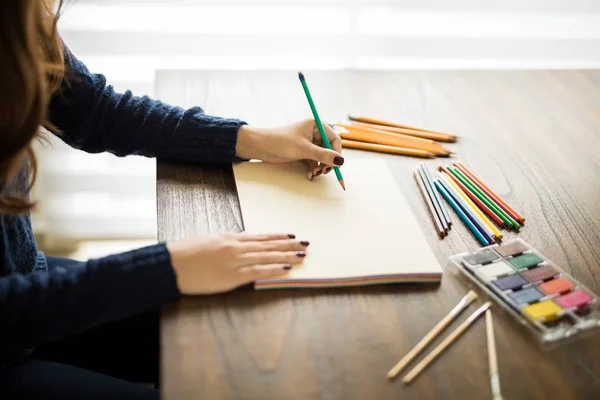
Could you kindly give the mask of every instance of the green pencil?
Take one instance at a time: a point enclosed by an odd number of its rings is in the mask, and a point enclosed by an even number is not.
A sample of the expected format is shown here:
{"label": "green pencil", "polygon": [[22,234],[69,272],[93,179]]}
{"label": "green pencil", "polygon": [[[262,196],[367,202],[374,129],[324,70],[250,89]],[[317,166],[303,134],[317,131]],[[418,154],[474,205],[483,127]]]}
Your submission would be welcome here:
{"label": "green pencil", "polygon": [[492,200],[484,193],[467,177],[458,169],[453,167],[449,167],[448,170],[456,176],[463,184],[469,188],[474,195],[475,195],[493,211],[498,217],[504,221],[507,226],[513,226],[517,230],[521,229],[519,223],[512,218],[496,205],[496,203]]}
{"label": "green pencil", "polygon": [[[323,143],[328,149],[332,149],[331,145],[328,138],[313,101],[309,90],[304,77],[303,73],[299,72],[298,75],[302,85],[304,91],[312,112],[317,127],[320,133]],[[334,171],[336,175],[338,181],[343,189],[345,190],[344,180],[340,171],[339,167],[334,166]]]}

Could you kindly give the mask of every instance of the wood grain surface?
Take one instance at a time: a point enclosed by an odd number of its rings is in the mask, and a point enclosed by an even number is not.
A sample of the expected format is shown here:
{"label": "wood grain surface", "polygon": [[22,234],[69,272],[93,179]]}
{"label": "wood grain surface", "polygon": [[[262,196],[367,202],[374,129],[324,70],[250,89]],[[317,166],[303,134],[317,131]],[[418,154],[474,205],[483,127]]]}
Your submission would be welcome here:
{"label": "wood grain surface", "polygon": [[[346,289],[258,291],[245,287],[226,295],[185,299],[163,308],[161,328],[161,383],[164,399],[490,399],[485,326],[481,320],[409,386],[385,380],[385,374],[471,287],[447,270],[440,285],[403,285]],[[492,188],[527,219],[520,236],[596,292],[600,292],[600,112],[600,71],[502,71],[412,72],[304,71],[321,118],[329,122],[345,118],[350,112],[458,134],[461,141],[447,146]],[[294,71],[162,71],[157,76],[158,98],[185,107],[201,105],[208,114],[240,118],[254,125],[275,126],[311,116]],[[506,399],[600,399],[600,335],[545,351],[499,308],[493,306],[502,392]],[[195,234],[242,230],[243,226],[230,166],[193,166],[159,162],[157,181],[159,241],[171,240]],[[422,159],[346,150],[347,163],[355,157],[385,157],[440,263],[453,254],[478,248],[477,242],[459,221],[444,240],[439,239],[410,172]],[[486,298],[482,296],[450,328],[455,327]],[[449,159],[425,160],[429,169]],[[518,236],[503,230],[506,239]]]}

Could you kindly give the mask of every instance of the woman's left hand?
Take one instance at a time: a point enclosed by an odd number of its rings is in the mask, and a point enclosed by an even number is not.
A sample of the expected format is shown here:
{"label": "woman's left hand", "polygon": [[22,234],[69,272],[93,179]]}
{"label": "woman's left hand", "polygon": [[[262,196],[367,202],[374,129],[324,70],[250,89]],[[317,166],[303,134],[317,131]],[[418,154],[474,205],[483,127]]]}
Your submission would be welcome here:
{"label": "woman's left hand", "polygon": [[307,175],[310,180],[316,176],[330,172],[334,166],[341,166],[344,162],[342,151],[341,139],[332,128],[324,124],[325,130],[333,151],[324,147],[318,128],[312,118],[286,126],[274,128],[257,128],[246,125],[242,125],[239,129],[236,150],[237,156],[243,159],[255,159],[273,163],[279,163],[303,160],[307,161]]}

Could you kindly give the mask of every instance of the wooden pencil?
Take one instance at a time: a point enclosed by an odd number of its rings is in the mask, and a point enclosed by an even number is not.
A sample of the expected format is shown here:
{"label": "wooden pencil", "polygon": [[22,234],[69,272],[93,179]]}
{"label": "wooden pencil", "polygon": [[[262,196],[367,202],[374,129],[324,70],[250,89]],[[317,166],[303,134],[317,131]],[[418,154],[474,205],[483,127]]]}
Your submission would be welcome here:
{"label": "wooden pencil", "polygon": [[421,163],[421,168],[424,172],[429,182],[437,202],[438,202],[444,218],[448,227],[449,230],[452,225],[452,222],[450,218],[449,214],[440,197],[439,193],[433,187],[433,180],[430,174],[428,169],[425,167],[424,163]]}
{"label": "wooden pencil", "polygon": [[495,193],[487,186],[471,171],[462,163],[458,162],[452,163],[476,183],[483,190],[498,203],[506,206],[505,211],[508,211],[513,214],[512,217],[522,224],[526,219],[516,211],[506,202],[499,196]]}
{"label": "wooden pencil", "polygon": [[437,189],[442,195],[459,217],[465,224],[473,234],[480,243],[484,246],[489,244],[485,237],[481,233],[473,224],[470,220],[464,213],[459,205],[455,202],[450,194],[444,187],[440,180],[434,180],[434,184]]}
{"label": "wooden pencil", "polygon": [[446,172],[442,171],[441,170],[440,174],[449,184],[453,186],[457,193],[462,197],[464,201],[479,217],[479,218],[483,223],[489,230],[491,235],[495,237],[500,240],[504,237],[500,232],[489,220],[483,213],[471,200],[465,192],[456,183]]}
{"label": "wooden pencil", "polygon": [[446,231],[443,226],[441,222],[438,218],[432,202],[428,194],[421,176],[417,170],[413,170],[413,174],[426,205],[437,232],[440,238],[442,238],[446,235]]}
{"label": "wooden pencil", "polygon": [[441,156],[449,156],[449,152],[434,143],[425,143],[413,140],[411,137],[402,137],[399,135],[381,130],[354,127],[342,124],[335,124],[336,127],[340,126],[346,130],[344,131],[338,130],[338,133],[342,139],[399,147],[416,149],[420,150],[424,150],[430,153]]}
{"label": "wooden pencil", "polygon": [[[362,126],[377,129],[385,130],[393,133],[402,134],[419,138],[431,140],[441,142],[453,142],[445,137],[443,137],[436,133],[422,131],[409,129],[405,128],[400,128],[391,126],[374,124],[365,123],[361,123]],[[357,124],[357,121],[352,121],[353,126]]]}
{"label": "wooden pencil", "polygon": [[[421,132],[421,137],[427,138],[440,141],[449,142],[454,142],[457,140],[457,136],[452,134],[420,128],[415,127],[378,119],[364,116],[352,115],[348,115],[348,118],[353,121],[355,121],[377,125],[387,126],[392,127],[403,129],[414,132]],[[414,133],[415,136],[419,136],[420,134]]]}
{"label": "wooden pencil", "polygon": [[372,143],[369,143],[351,140],[346,140],[342,139],[342,147],[346,148],[369,151],[393,154],[411,156],[425,158],[433,158],[436,156],[431,153],[424,150],[413,149]]}
{"label": "wooden pencil", "polygon": [[469,206],[461,195],[460,189],[455,186],[451,185],[446,177],[442,176],[442,178],[440,181],[445,187],[448,192],[453,196],[455,200],[461,207],[463,211],[471,220],[476,227],[486,239],[490,244],[494,244],[493,233],[480,217],[476,214],[474,209]]}
{"label": "wooden pencil", "polygon": [[387,379],[393,379],[419,354],[444,330],[450,325],[452,321],[478,297],[474,291],[470,290],[456,305],[453,309],[434,326],[396,365],[394,365],[387,374]]}
{"label": "wooden pencil", "polygon": [[455,341],[486,311],[492,305],[489,301],[485,303],[472,314],[430,353],[422,360],[406,375],[402,379],[402,383],[410,383],[420,373],[434,360]]}
{"label": "wooden pencil", "polygon": [[446,173],[449,177],[453,179],[456,184],[467,194],[475,204],[493,220],[498,226],[503,227],[505,226],[505,222],[488,207],[471,191],[457,178],[444,166],[441,165],[437,168],[442,172]]}
{"label": "wooden pencil", "polygon": [[467,177],[462,172],[462,171],[455,167],[448,167],[448,170],[452,173],[468,187],[477,195],[480,196],[480,199],[485,200],[484,203],[499,215],[505,222],[509,227],[509,225],[513,227],[518,231],[520,227],[519,223],[510,216],[492,200],[484,193]]}
{"label": "wooden pencil", "polygon": [[490,309],[488,309],[485,314],[486,320],[486,331],[488,354],[490,381],[493,400],[502,400],[501,390],[500,386],[498,365],[494,331],[492,313]]}
{"label": "wooden pencil", "polygon": [[443,185],[447,192],[451,195],[453,199],[461,209],[463,212],[479,232],[483,236],[487,245],[495,243],[493,237],[493,233],[487,228],[483,222],[479,220],[477,215],[466,204],[457,191],[442,178],[439,182]]}
{"label": "wooden pencil", "polygon": [[434,140],[425,138],[418,137],[411,135],[403,133],[403,128],[396,128],[388,126],[360,122],[358,121],[349,121],[341,123],[347,126],[362,128],[371,129],[376,129],[381,130],[405,137],[412,138],[413,140],[425,143],[439,143]]}
{"label": "wooden pencil", "polygon": [[348,122],[340,122],[334,125],[348,130],[355,129],[360,129],[390,134],[410,141],[416,144],[427,144],[435,148],[438,153],[444,153],[448,155],[453,154],[453,151],[445,147],[440,143],[433,140],[410,135],[402,133],[402,129],[398,128],[368,124],[354,121]]}
{"label": "wooden pencil", "polygon": [[441,210],[441,204],[437,200],[434,194],[433,184],[428,178],[425,173],[425,171],[421,168],[417,168],[418,171],[422,179],[425,186],[426,190],[433,205],[439,220],[440,221],[445,232],[449,232],[449,226],[446,221]]}
{"label": "wooden pencil", "polygon": [[453,163],[453,166],[457,169],[485,194],[501,209],[511,218],[519,223],[519,216],[510,210],[510,207],[508,207],[500,201],[498,197],[492,192],[483,184],[479,180],[479,182],[469,173],[465,172],[465,170],[459,166]]}
{"label": "wooden pencil", "polygon": [[448,165],[447,170],[454,176],[474,194],[500,218],[504,221],[506,227],[512,227],[507,215],[500,209],[497,206],[493,201],[482,192],[456,168],[449,166]]}

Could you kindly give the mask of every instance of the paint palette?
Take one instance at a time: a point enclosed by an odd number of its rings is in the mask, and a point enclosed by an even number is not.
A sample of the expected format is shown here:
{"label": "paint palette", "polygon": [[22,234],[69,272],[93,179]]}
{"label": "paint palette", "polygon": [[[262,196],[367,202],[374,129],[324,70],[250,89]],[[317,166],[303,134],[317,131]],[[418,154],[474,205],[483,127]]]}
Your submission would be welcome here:
{"label": "paint palette", "polygon": [[542,343],[548,344],[586,333],[600,331],[600,300],[595,294],[521,239],[513,239],[501,245],[496,244],[482,248],[473,253],[462,253],[449,258],[451,269],[472,281],[489,295],[502,307],[537,336]]}

